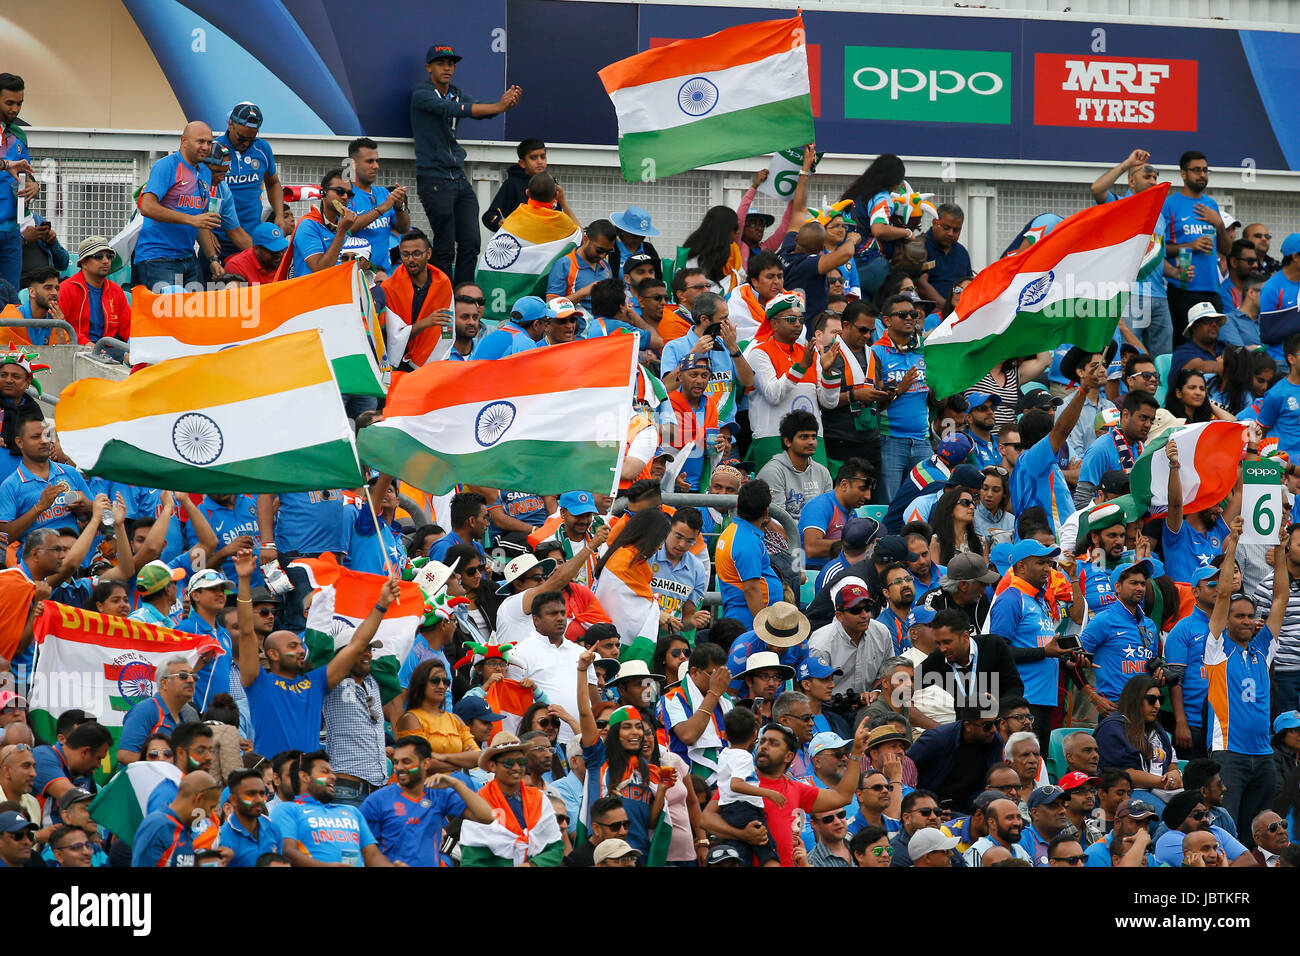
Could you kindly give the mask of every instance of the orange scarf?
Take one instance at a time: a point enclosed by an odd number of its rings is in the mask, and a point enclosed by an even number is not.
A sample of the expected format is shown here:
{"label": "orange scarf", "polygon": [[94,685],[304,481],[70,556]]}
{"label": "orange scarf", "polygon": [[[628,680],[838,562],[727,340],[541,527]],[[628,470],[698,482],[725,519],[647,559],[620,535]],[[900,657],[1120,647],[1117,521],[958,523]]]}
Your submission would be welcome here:
{"label": "orange scarf", "polygon": [[529,832],[540,822],[543,795],[541,790],[521,784],[520,792],[524,813],[526,828],[521,828],[513,810],[509,805],[495,777],[478,792],[492,808],[496,819],[499,823],[516,836],[516,842],[527,846]]}
{"label": "orange scarf", "polygon": [[[414,287],[406,267],[398,267],[381,286],[385,294],[387,308],[409,325],[432,314],[436,310],[452,299],[452,286],[446,275],[436,268],[428,266],[430,287],[424,298],[418,315],[412,315]],[[406,356],[416,368],[425,365],[442,338],[441,327],[433,326],[421,332],[407,343]]]}
{"label": "orange scarf", "polygon": [[296,220],[294,230],[288,238],[289,245],[284,251],[280,264],[275,273],[272,281],[279,282],[287,279],[292,266],[294,250],[293,245],[297,230],[305,221],[312,220],[323,223],[325,221],[318,207],[313,205],[306,214]]}
{"label": "orange scarf", "polygon": [[[756,347],[768,355],[778,377],[785,376],[798,359],[802,358],[805,346],[796,342],[788,346],[783,345],[773,338],[770,338]],[[815,361],[797,381],[817,385],[817,364]]]}

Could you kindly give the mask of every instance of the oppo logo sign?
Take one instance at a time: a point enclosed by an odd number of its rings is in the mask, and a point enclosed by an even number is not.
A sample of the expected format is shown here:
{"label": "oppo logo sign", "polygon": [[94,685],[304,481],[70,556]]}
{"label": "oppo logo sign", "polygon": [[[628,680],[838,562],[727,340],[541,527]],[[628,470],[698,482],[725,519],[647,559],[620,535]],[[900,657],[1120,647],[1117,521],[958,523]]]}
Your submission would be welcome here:
{"label": "oppo logo sign", "polygon": [[845,48],[845,118],[925,122],[997,124],[1010,124],[1011,115],[1012,61],[1010,52],[941,50],[851,46]]}
{"label": "oppo logo sign", "polygon": [[853,83],[866,92],[877,92],[888,87],[890,100],[898,100],[901,94],[925,93],[930,102],[937,102],[940,95],[952,95],[968,90],[978,95],[991,96],[1001,92],[1004,87],[1003,79],[995,73],[982,71],[967,76],[950,69],[923,71],[914,68],[892,69],[887,72],[877,67],[864,67],[853,73]]}

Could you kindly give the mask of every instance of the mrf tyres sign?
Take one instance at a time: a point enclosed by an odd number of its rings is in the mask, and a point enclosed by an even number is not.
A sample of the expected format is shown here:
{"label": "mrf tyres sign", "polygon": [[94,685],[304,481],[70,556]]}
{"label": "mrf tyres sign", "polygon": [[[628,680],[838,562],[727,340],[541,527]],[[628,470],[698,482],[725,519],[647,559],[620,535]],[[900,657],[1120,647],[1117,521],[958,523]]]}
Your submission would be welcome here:
{"label": "mrf tyres sign", "polygon": [[1034,123],[1043,126],[1067,126],[1103,129],[1132,129],[1190,131],[1197,130],[1197,62],[1193,60],[1106,57],[1037,53],[1034,58]]}
{"label": "mrf tyres sign", "polygon": [[845,118],[939,123],[1011,124],[1012,57],[1011,52],[849,46],[845,48]]}

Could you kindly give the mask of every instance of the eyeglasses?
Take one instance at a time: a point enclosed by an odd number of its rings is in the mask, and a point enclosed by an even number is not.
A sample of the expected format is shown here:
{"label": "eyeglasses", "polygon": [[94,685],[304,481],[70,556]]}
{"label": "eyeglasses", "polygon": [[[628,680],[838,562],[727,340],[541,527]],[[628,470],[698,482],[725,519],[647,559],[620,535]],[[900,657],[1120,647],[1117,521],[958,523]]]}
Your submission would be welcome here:
{"label": "eyeglasses", "polygon": [[669,657],[686,658],[689,654],[689,650],[682,648],[673,648],[668,651],[666,656]]}
{"label": "eyeglasses", "polygon": [[877,792],[891,792],[896,786],[892,783],[887,783],[885,784],[876,784],[867,786],[863,788]]}
{"label": "eyeglasses", "polygon": [[96,260],[112,260],[116,254],[110,251],[102,251],[86,257],[86,258]]}
{"label": "eyeglasses", "polygon": [[438,686],[450,686],[452,682],[450,678],[443,676],[431,676],[427,682],[429,685]]}
{"label": "eyeglasses", "polygon": [[1086,858],[1082,853],[1076,855],[1052,857],[1051,862],[1061,862],[1071,866],[1076,866],[1083,862]]}
{"label": "eyeglasses", "polygon": [[1023,444],[1020,442],[1000,442],[998,447],[1008,448],[1012,448],[1019,451],[1023,449]]}
{"label": "eyeglasses", "polygon": [[839,811],[816,818],[819,823],[825,825],[839,819],[846,819],[847,814],[845,810],[841,809]]}
{"label": "eyeglasses", "polygon": [[956,502],[957,506],[968,507],[974,507],[975,503],[973,499],[965,497],[961,497]]}
{"label": "eyeglasses", "polygon": [[904,585],[910,582],[910,576],[909,578],[899,579],[894,579],[893,581],[887,582],[886,586],[891,588],[897,586]]}
{"label": "eyeglasses", "polygon": [[481,307],[487,303],[485,297],[474,297],[461,294],[455,295],[455,302],[463,304],[468,304]]}
{"label": "eyeglasses", "polygon": [[615,821],[608,823],[601,823],[597,821],[598,824],[606,829],[618,831],[628,830],[630,827],[630,821],[624,818],[623,820]]}
{"label": "eyeglasses", "polygon": [[1008,714],[1004,719],[1008,721],[1015,721],[1021,724],[1030,724],[1033,722],[1033,718],[1031,714],[1014,714]]}
{"label": "eyeglasses", "polygon": [[175,673],[167,675],[167,679],[176,679],[187,682],[196,679],[195,674],[189,671],[179,671]]}
{"label": "eyeglasses", "polygon": [[461,569],[460,573],[463,575],[477,576],[482,573],[482,565],[474,565]]}
{"label": "eyeglasses", "polygon": [[707,290],[709,287],[707,283],[705,284],[701,284],[687,285],[683,287],[683,291],[700,291]]}
{"label": "eyeglasses", "polygon": [[875,857],[888,856],[892,857],[894,853],[893,847],[887,844],[880,846],[875,846],[870,848],[871,855]]}
{"label": "eyeglasses", "polygon": [[75,844],[67,844],[57,847],[53,847],[53,849],[58,850],[77,852],[83,852],[91,845],[85,841],[74,843]]}
{"label": "eyeglasses", "polygon": [[938,815],[940,812],[938,808],[932,807],[919,807],[910,812],[916,813],[924,817],[928,818],[933,815]]}
{"label": "eyeglasses", "polygon": [[260,617],[273,617],[275,612],[275,608],[263,606],[263,607],[254,608],[254,613]]}
{"label": "eyeglasses", "polygon": [[354,195],[353,190],[336,187],[328,187],[327,191],[336,193],[349,199],[351,199]]}
{"label": "eyeglasses", "polygon": [[558,718],[552,717],[547,717],[535,721],[536,725],[547,729],[558,729],[560,722]]}
{"label": "eyeglasses", "polygon": [[1159,384],[1161,380],[1161,376],[1156,372],[1141,371],[1132,373],[1129,377],[1140,377],[1148,381],[1153,381],[1157,384]]}
{"label": "eyeglasses", "polygon": [[910,310],[906,311],[885,313],[889,317],[899,319],[909,319],[918,317],[922,314],[916,310]]}
{"label": "eyeglasses", "polygon": [[1158,694],[1150,694],[1144,696],[1144,701],[1148,704],[1158,706],[1162,704],[1162,697]]}
{"label": "eyeglasses", "polygon": [[1205,173],[1206,175],[1210,171],[1208,166],[1197,166],[1195,167],[1188,167],[1186,171],[1190,173],[1199,174]]}
{"label": "eyeglasses", "polygon": [[146,752],[149,759],[164,759],[169,760],[173,758],[173,750],[150,750]]}
{"label": "eyeglasses", "polygon": [[527,767],[527,757],[520,757],[516,758],[499,758],[495,761],[504,768]]}

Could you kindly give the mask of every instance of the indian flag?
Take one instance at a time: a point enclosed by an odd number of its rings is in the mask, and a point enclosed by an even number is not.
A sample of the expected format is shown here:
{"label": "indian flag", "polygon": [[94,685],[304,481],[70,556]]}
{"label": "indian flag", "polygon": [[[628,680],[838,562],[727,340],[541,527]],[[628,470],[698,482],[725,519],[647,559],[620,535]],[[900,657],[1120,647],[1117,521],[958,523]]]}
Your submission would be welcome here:
{"label": "indian flag", "polygon": [[484,248],[477,267],[475,282],[485,291],[487,316],[500,320],[508,319],[513,304],[519,299],[531,295],[544,296],[549,272],[556,260],[572,251],[583,241],[583,230],[562,212],[530,201],[519,206],[503,220],[500,228]]}
{"label": "indian flag", "polygon": [[625,547],[617,550],[610,556],[594,586],[594,593],[619,633],[621,645],[620,660],[640,659],[649,663],[653,657],[659,633],[659,605],[651,585],[653,578],[653,567],[649,561],[634,561],[636,554],[635,548]]}
{"label": "indian flag", "polygon": [[460,483],[500,488],[527,487],[542,495],[575,490],[602,491],[616,487],[631,410],[638,341],[635,336],[615,335],[534,349],[496,361],[443,362],[430,364],[402,377],[387,398],[384,419],[362,430],[357,438],[363,459],[373,467],[438,496]]}
{"label": "indian flag", "polygon": [[223,647],[214,639],[47,601],[33,624],[33,636],[38,648],[29,694],[33,728],[43,739],[54,740],[57,720],[68,709],[82,709],[111,731],[114,739],[106,764],[115,763],[116,745],[125,716],[132,706],[156,694],[154,678],[156,665],[177,655],[186,658],[192,668],[205,653],[225,654]]}
{"label": "indian flag", "polygon": [[527,826],[517,835],[503,823],[507,814],[515,815],[494,780],[479,791],[493,809],[495,819],[489,825],[465,818],[460,833],[460,866],[465,867],[515,867],[527,861],[532,866],[559,867],[563,858],[563,837],[549,796],[541,790],[524,786],[520,793]]}
{"label": "indian flag", "polygon": [[360,486],[363,482],[350,427],[331,363],[326,360],[320,332],[314,330],[231,348],[215,354],[176,359],[143,370],[119,382],[91,377],[72,383],[63,392],[54,417],[64,451],[85,473],[128,484],[204,493],[268,493]]}
{"label": "indian flag", "polygon": [[1163,516],[1168,510],[1168,487],[1169,471],[1166,444],[1173,441],[1178,450],[1184,512],[1189,513],[1199,511],[1218,503],[1230,496],[1238,479],[1247,441],[1247,423],[1216,420],[1164,431],[1146,444],[1130,475],[1131,494],[1136,503],[1149,509],[1151,518]]}
{"label": "indian flag", "polygon": [[155,761],[141,760],[129,764],[118,772],[98,793],[90,805],[90,812],[94,820],[130,846],[136,832],[147,813],[148,800],[154,789],[161,783],[168,780],[179,786],[182,779],[181,770],[169,761]]}
{"label": "indian flag", "polygon": [[800,15],[790,19],[763,21],[730,28],[698,39],[681,40],[634,55],[605,67],[598,74],[617,112],[621,166],[625,180],[635,182],[664,177],[709,164],[781,150],[793,143],[811,143],[815,139],[804,25]]}
{"label": "indian flag", "polygon": [[[308,611],[304,642],[307,646],[314,666],[319,666],[332,658],[334,653],[348,644],[358,625],[367,617],[377,601],[385,577],[342,568],[331,553],[316,559],[299,558],[292,563],[306,571],[314,594]],[[424,598],[417,584],[404,581],[399,583],[401,597],[391,605],[380,624],[374,639],[383,645],[372,651],[372,673],[379,685],[384,704],[400,695],[403,689],[398,678],[401,667],[412,647],[418,627],[424,615]]]}
{"label": "indian flag", "polygon": [[926,375],[931,392],[940,397],[955,394],[979,381],[993,367],[1007,359],[1045,351],[1067,342],[1099,353],[1111,341],[1127,301],[1130,288],[1149,249],[1151,236],[1168,190],[1166,183],[1125,199],[1085,209],[1061,222],[1053,231],[1025,251],[999,260],[981,271],[963,293],[955,312],[925,338]]}
{"label": "indian flag", "polygon": [[354,260],[317,273],[285,281],[199,292],[153,293],[141,286],[133,290],[130,353],[131,362],[154,364],[171,359],[216,353],[233,345],[257,342],[308,330],[322,330],[326,354],[334,365],[342,393],[383,396],[384,388],[376,356],[383,354],[382,334],[364,273]]}

